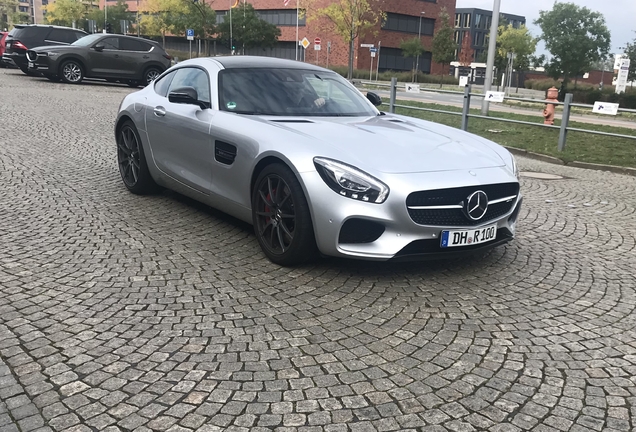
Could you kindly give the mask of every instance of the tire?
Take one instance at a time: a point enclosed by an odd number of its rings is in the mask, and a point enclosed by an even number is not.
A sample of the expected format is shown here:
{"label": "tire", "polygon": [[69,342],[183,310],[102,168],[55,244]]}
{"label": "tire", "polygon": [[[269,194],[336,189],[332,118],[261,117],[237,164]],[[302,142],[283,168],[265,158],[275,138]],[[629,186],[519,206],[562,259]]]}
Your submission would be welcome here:
{"label": "tire", "polygon": [[117,160],[120,173],[124,184],[130,192],[140,195],[150,194],[157,191],[158,187],[151,176],[148,167],[140,137],[136,128],[132,121],[128,120],[119,129],[117,135]]}
{"label": "tire", "polygon": [[317,250],[311,217],[307,201],[300,183],[292,171],[286,165],[275,163],[265,167],[256,180],[252,195],[252,216],[256,237],[264,253],[270,261],[283,266],[289,266],[303,263],[313,259],[317,256]]}
{"label": "tire", "polygon": [[144,72],[143,81],[142,85],[146,86],[156,79],[162,72],[161,70],[155,67],[150,67]]}
{"label": "tire", "polygon": [[80,84],[84,77],[84,72],[82,67],[80,63],[74,60],[68,60],[63,63],[60,67],[60,71],[59,75],[64,82],[71,84]]}
{"label": "tire", "polygon": [[59,76],[55,75],[45,75],[45,76],[49,81],[57,83],[58,82],[60,82],[61,78]]}

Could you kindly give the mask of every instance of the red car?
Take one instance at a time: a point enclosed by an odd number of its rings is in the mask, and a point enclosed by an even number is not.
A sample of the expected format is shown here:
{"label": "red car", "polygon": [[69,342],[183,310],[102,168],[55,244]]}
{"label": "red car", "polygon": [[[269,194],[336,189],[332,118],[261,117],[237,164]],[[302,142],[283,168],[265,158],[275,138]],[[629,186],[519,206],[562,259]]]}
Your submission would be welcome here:
{"label": "red car", "polygon": [[[0,59],[5,51],[5,41],[7,37],[8,32],[0,31]],[[0,60],[0,67],[5,67],[4,63]]]}

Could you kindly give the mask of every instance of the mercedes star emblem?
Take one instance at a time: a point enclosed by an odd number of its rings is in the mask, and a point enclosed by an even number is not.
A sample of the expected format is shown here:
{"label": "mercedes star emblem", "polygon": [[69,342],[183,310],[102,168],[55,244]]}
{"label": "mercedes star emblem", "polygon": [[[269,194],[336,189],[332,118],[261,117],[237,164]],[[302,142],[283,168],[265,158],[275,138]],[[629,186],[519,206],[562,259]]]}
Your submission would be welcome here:
{"label": "mercedes star emblem", "polygon": [[485,192],[479,190],[469,195],[466,201],[465,208],[466,213],[470,219],[477,221],[481,219],[486,213],[488,206],[488,198]]}

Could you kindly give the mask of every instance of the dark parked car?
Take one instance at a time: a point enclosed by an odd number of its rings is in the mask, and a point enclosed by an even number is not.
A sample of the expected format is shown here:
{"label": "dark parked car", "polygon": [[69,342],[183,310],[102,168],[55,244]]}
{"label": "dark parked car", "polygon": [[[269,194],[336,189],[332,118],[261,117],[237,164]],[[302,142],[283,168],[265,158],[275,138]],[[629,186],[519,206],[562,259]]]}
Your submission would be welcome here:
{"label": "dark parked car", "polygon": [[78,84],[85,78],[99,78],[124,82],[132,86],[145,85],[151,82],[171,65],[171,57],[156,42],[131,36],[127,36],[111,34],[92,34],[76,41],[70,45],[45,47],[36,48],[27,52],[29,70],[41,73],[52,81],[62,80],[68,83]]}
{"label": "dark parked car", "polygon": [[25,74],[33,74],[28,69],[28,62],[26,58],[26,53],[28,49],[44,46],[49,46],[68,45],[87,35],[88,34],[80,30],[66,27],[43,25],[27,25],[17,24],[9,33],[6,39],[6,47],[2,59],[2,63],[18,66]]}

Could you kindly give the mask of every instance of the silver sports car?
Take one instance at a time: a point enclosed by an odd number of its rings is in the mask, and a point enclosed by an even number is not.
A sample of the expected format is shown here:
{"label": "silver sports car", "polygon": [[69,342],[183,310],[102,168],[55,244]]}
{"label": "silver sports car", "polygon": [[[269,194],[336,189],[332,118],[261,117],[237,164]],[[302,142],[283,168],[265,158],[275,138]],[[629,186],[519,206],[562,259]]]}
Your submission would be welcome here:
{"label": "silver sports car", "polygon": [[374,260],[404,259],[431,256],[436,257],[483,250],[512,240],[522,199],[515,160],[505,148],[474,135],[438,124],[376,110],[382,99],[372,92],[364,96],[353,85],[332,71],[304,63],[264,57],[235,56],[188,60],[173,66],[144,89],[124,97],[116,121],[117,158],[123,182],[135,194],[150,193],[159,186],[170,188],[250,223],[266,256],[275,263],[288,266],[308,260],[318,254]]}

